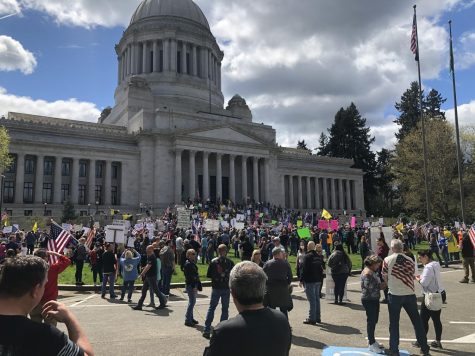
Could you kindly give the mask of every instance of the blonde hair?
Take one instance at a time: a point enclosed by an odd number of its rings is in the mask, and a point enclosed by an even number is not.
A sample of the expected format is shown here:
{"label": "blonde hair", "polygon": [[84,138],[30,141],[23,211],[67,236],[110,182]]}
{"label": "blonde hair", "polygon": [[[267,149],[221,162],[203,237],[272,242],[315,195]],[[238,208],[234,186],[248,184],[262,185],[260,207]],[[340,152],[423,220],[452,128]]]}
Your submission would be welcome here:
{"label": "blonde hair", "polygon": [[132,259],[133,257],[133,255],[131,251],[129,250],[128,249],[125,253],[125,258],[128,259]]}
{"label": "blonde hair", "polygon": [[252,262],[256,263],[255,259],[257,258],[254,256],[259,255],[261,255],[261,251],[257,249],[255,250],[254,250],[252,254],[251,261]]}

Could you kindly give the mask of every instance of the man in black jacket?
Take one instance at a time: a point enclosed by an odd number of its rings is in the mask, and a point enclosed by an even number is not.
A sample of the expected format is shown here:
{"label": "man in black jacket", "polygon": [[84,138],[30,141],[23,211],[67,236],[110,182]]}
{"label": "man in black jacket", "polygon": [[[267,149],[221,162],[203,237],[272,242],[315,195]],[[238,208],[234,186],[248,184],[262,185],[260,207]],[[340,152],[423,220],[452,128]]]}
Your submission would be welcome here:
{"label": "man in black jacket", "polygon": [[475,282],[475,274],[474,251],[474,247],[471,241],[470,237],[468,233],[464,233],[460,246],[461,251],[463,259],[463,265],[465,273],[464,278],[459,283],[469,283],[469,267],[472,272],[472,282]]}
{"label": "man in black jacket", "polygon": [[313,241],[310,241],[307,246],[307,253],[304,258],[302,266],[300,281],[300,286],[305,285],[305,290],[310,307],[309,316],[303,323],[313,325],[317,323],[321,323],[320,298],[320,287],[323,281],[323,276],[325,268],[325,264],[323,258],[323,256],[318,254],[315,249],[316,245]]}
{"label": "man in black jacket", "polygon": [[210,346],[205,349],[204,356],[232,356],[255,355],[289,356],[291,344],[291,329],[286,317],[280,312],[263,306],[263,302],[266,285],[266,275],[258,265],[249,261],[245,261],[236,265],[231,271],[229,284],[234,303],[240,315],[220,323],[215,328],[210,341]]}
{"label": "man in black jacket", "polygon": [[211,279],[212,285],[212,291],[209,308],[207,313],[203,335],[203,337],[209,339],[210,337],[211,325],[214,318],[214,312],[219,303],[220,298],[222,305],[221,321],[227,320],[229,316],[228,310],[230,298],[229,279],[230,273],[234,265],[233,261],[226,257],[228,250],[226,244],[221,244],[218,248],[219,257],[213,259],[208,268],[207,277]]}

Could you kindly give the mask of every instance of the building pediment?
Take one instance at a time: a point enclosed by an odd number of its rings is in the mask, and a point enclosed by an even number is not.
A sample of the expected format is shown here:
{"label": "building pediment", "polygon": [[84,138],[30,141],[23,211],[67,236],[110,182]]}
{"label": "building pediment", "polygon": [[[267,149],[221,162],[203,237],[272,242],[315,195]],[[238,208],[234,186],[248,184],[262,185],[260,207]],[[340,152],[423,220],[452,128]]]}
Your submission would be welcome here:
{"label": "building pediment", "polygon": [[217,128],[214,128],[198,130],[186,133],[185,136],[194,138],[215,140],[226,141],[230,141],[236,143],[242,143],[256,145],[263,145],[263,142],[262,142],[248,134],[237,130],[231,127],[221,127]]}

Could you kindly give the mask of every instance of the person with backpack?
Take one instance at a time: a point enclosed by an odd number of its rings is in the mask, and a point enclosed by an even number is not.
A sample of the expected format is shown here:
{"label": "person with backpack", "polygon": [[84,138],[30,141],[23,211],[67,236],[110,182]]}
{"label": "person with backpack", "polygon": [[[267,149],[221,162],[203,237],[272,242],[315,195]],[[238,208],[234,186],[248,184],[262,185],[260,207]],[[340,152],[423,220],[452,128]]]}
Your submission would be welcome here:
{"label": "person with backpack", "polygon": [[228,319],[229,315],[228,311],[230,298],[229,279],[230,273],[234,265],[233,261],[227,257],[228,249],[225,244],[221,244],[218,248],[219,257],[214,258],[209,265],[207,273],[207,277],[210,278],[212,285],[212,290],[209,308],[206,317],[205,326],[203,336],[208,339],[210,338],[211,327],[214,317],[215,310],[219,303],[220,299],[222,304],[221,322]]}
{"label": "person with backpack", "polygon": [[352,266],[351,260],[345,252],[341,243],[335,241],[335,250],[330,256],[328,260],[328,264],[331,269],[331,276],[335,283],[334,292],[334,304],[345,305],[343,301],[344,292],[347,279],[351,272]]}

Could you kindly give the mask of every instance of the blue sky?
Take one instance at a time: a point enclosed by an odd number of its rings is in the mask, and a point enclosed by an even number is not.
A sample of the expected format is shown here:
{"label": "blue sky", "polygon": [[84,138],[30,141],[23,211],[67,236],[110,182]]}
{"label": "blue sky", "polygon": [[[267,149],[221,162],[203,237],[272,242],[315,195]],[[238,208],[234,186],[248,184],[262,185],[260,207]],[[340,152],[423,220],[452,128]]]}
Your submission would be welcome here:
{"label": "blue sky", "polygon": [[[338,109],[354,101],[371,126],[376,137],[375,149],[392,146],[397,128],[393,123],[394,104],[413,80],[417,80],[417,68],[409,49],[412,14],[412,3],[374,0],[347,1],[343,0],[302,0],[297,3],[290,0],[195,0],[209,20],[213,32],[225,53],[223,68],[223,92],[227,100],[237,93],[246,98],[253,111],[254,121],[272,124],[277,130],[279,144],[293,146],[302,138],[315,147],[319,134],[330,126]],[[10,111],[20,111],[79,120],[95,121],[101,109],[115,103],[113,98],[117,77],[117,63],[114,48],[140,0],[63,1],[51,0],[0,0],[0,17],[20,12],[16,15],[0,19],[0,115]],[[451,80],[448,70],[448,20],[452,19],[455,44],[459,113],[462,123],[470,124],[475,118],[475,0],[419,0],[418,7],[423,83],[425,87],[438,89],[447,100],[444,107],[452,118],[453,102]]]}

